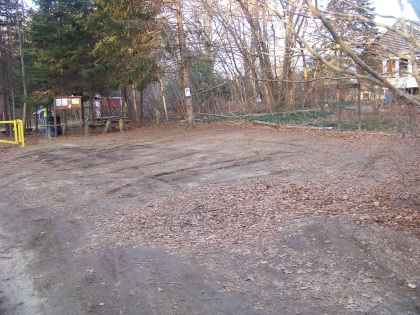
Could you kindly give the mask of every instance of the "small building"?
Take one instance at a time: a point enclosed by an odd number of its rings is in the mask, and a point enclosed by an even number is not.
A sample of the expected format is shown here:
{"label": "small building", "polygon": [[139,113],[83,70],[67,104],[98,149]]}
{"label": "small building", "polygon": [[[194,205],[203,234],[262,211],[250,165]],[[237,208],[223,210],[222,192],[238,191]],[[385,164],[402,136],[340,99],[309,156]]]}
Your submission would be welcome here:
{"label": "small building", "polygon": [[[390,83],[398,89],[402,89],[411,94],[419,94],[419,88],[418,83],[412,73],[411,50],[410,52],[409,41],[394,30],[403,31],[403,26],[401,22],[394,23],[393,29],[388,29],[376,40],[376,44],[374,49],[377,63],[376,62],[375,68],[385,76],[387,77]],[[385,88],[371,85],[365,85],[362,95],[373,96],[384,98],[389,91]],[[408,33],[418,41],[420,41],[420,31],[413,26],[407,25],[408,29]],[[420,57],[420,50],[414,46],[414,53],[417,61]]]}

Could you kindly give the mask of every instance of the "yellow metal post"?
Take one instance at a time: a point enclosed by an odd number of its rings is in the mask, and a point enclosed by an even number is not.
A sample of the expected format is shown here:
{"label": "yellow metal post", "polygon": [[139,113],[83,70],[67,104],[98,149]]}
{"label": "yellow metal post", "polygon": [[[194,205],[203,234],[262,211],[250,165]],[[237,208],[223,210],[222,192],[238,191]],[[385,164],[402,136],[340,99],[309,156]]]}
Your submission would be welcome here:
{"label": "yellow metal post", "polygon": [[0,140],[0,142],[13,144],[17,144],[21,143],[23,148],[24,146],[24,135],[23,124],[22,120],[17,119],[19,120],[4,121],[0,121],[0,124],[4,124],[8,123],[13,124],[14,139],[16,139],[14,141],[4,140]]}
{"label": "yellow metal post", "polygon": [[23,121],[19,119],[17,121],[17,126],[18,142],[21,143],[22,147],[26,146],[25,145],[24,136]]}
{"label": "yellow metal post", "polygon": [[119,121],[119,126],[120,132],[124,132],[125,131],[123,118],[120,118]]}

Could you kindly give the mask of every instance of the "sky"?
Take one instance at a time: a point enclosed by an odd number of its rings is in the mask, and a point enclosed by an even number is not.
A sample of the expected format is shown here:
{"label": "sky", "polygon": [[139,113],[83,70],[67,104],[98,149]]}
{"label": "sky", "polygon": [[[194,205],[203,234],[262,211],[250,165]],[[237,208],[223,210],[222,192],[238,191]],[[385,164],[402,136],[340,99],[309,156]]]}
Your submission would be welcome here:
{"label": "sky", "polygon": [[[376,13],[383,15],[387,15],[391,16],[402,17],[401,13],[400,2],[404,9],[406,19],[410,20],[419,21],[420,17],[420,0],[373,0],[373,3],[376,8]],[[378,22],[381,22],[387,24],[392,24],[395,22],[390,19],[386,19],[378,18]],[[28,6],[34,6],[32,0],[24,0]],[[416,16],[413,6],[418,14]]]}
{"label": "sky", "polygon": [[[419,19],[416,15],[410,3],[413,3],[417,10],[419,5],[420,0],[374,0],[374,5],[376,8],[376,13],[383,15],[388,15],[392,16],[401,17],[402,16],[400,7],[399,2],[401,2],[404,8],[405,15],[406,19],[410,20],[419,21]],[[391,19],[382,19],[378,17],[378,21],[384,23],[389,24],[393,24]],[[390,22],[386,23],[387,20]]]}

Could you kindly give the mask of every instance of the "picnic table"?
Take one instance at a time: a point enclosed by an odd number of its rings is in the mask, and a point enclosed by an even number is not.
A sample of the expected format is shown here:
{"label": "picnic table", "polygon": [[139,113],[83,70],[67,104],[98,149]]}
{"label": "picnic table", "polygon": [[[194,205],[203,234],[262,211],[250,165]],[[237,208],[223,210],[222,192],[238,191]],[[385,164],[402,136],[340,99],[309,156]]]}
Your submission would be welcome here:
{"label": "picnic table", "polygon": [[120,130],[120,132],[126,131],[126,126],[124,125],[130,121],[122,116],[109,116],[107,117],[99,117],[95,118],[93,122],[86,125],[88,131],[89,127],[94,128],[100,127],[99,128],[103,127],[102,133],[106,133],[108,130],[110,126],[118,126]]}

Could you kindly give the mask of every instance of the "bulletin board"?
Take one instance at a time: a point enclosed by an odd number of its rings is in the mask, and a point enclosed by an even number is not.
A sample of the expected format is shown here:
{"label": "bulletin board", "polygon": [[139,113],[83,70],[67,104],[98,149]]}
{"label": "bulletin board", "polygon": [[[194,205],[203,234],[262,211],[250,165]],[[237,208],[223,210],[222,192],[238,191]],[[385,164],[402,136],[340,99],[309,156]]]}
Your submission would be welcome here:
{"label": "bulletin board", "polygon": [[[60,130],[56,127],[62,127],[66,128],[70,126],[76,125],[80,126],[80,131],[83,124],[82,98],[81,96],[58,96],[54,98],[53,110],[54,116],[54,130]],[[79,118],[79,123],[72,123],[68,124],[66,119],[66,123],[57,122],[57,115],[64,111],[68,111],[71,110],[77,110]],[[55,137],[56,137],[59,131],[54,133]],[[50,128],[49,126],[46,128]]]}
{"label": "bulletin board", "polygon": [[73,97],[75,96],[64,96],[62,97],[55,97],[54,100],[54,105],[55,109],[60,110],[82,109],[82,98],[79,96]]}

